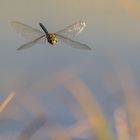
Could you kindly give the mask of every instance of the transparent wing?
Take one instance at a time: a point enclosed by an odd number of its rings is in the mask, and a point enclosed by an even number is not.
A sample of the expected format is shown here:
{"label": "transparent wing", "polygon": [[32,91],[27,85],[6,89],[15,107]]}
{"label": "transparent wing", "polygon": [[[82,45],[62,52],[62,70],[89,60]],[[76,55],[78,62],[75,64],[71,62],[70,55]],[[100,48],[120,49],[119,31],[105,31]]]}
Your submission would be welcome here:
{"label": "transparent wing", "polygon": [[17,50],[21,50],[29,48],[36,44],[36,43],[43,42],[45,43],[46,40],[45,35],[42,36],[36,39],[25,44],[24,44],[17,49]]}
{"label": "transparent wing", "polygon": [[81,21],[77,22],[65,28],[64,29],[57,32],[55,33],[63,36],[64,36],[71,39],[78,35],[84,28],[86,26],[85,22]]}
{"label": "transparent wing", "polygon": [[33,40],[39,37],[44,35],[44,33],[34,28],[29,26],[17,21],[12,21],[14,22],[11,22],[12,27],[25,38],[31,40]]}
{"label": "transparent wing", "polygon": [[72,47],[76,48],[81,49],[91,50],[91,48],[85,44],[72,40],[66,37],[62,36],[58,34],[56,34],[56,35],[58,39],[59,40],[71,46]]}

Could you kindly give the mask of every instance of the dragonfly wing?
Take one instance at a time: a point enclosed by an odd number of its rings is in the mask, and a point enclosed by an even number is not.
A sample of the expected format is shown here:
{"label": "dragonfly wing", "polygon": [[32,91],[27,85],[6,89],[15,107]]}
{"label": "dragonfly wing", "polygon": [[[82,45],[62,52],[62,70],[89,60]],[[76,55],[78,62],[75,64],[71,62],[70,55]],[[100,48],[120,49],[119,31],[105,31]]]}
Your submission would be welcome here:
{"label": "dragonfly wing", "polygon": [[57,34],[56,35],[58,39],[59,40],[60,40],[65,43],[71,46],[72,47],[80,49],[92,50],[91,49],[88,45],[75,41],[61,35]]}
{"label": "dragonfly wing", "polygon": [[12,27],[25,38],[31,40],[33,40],[39,37],[44,35],[44,33],[34,28],[22,23],[17,21],[12,21],[14,22],[11,22]]}
{"label": "dragonfly wing", "polygon": [[86,26],[85,22],[81,21],[77,22],[65,28],[64,29],[57,32],[55,33],[63,36],[64,36],[71,39],[78,35],[84,28]]}
{"label": "dragonfly wing", "polygon": [[37,43],[41,42],[45,42],[46,39],[44,35],[36,39],[25,44],[24,44],[17,49],[17,50],[21,50],[26,49],[31,47]]}

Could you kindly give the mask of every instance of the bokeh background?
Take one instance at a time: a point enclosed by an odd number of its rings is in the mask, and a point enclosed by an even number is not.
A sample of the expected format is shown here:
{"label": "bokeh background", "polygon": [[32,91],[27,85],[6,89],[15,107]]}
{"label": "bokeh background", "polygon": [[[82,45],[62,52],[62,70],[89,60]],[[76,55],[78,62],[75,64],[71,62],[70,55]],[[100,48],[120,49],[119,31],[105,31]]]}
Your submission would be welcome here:
{"label": "bokeh background", "polygon": [[[72,0],[20,0],[0,0],[0,139],[3,140],[57,140],[70,139],[77,140],[84,139],[89,140],[93,139],[106,140],[123,140],[140,139],[140,117],[139,104],[140,66],[140,1],[136,0]],[[58,31],[71,24],[80,20],[85,21],[87,26],[83,32],[74,39],[87,44],[93,49],[89,51],[75,49],[63,44],[58,44],[55,48],[48,45],[37,45],[27,50],[19,52],[16,50],[19,46],[27,41],[14,31],[10,24],[13,21],[19,21],[36,28],[40,29],[38,23],[42,22],[50,32]]]}

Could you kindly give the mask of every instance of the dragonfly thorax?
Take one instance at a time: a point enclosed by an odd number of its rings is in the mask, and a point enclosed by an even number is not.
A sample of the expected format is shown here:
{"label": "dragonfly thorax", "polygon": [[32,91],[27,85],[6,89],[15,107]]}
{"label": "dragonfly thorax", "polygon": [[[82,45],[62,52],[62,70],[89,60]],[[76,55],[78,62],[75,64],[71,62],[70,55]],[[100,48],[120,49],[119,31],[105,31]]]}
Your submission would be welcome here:
{"label": "dragonfly thorax", "polygon": [[55,34],[53,33],[48,33],[47,36],[48,42],[53,45],[57,43],[57,39]]}

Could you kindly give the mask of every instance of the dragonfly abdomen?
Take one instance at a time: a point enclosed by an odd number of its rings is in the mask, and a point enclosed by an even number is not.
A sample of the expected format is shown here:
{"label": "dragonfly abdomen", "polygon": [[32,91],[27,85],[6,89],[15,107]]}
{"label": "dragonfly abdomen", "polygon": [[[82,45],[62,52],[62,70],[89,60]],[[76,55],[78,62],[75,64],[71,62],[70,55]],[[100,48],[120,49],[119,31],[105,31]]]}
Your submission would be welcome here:
{"label": "dragonfly abdomen", "polygon": [[47,36],[48,32],[47,29],[45,27],[42,23],[39,23],[40,26]]}

